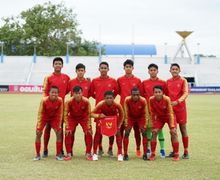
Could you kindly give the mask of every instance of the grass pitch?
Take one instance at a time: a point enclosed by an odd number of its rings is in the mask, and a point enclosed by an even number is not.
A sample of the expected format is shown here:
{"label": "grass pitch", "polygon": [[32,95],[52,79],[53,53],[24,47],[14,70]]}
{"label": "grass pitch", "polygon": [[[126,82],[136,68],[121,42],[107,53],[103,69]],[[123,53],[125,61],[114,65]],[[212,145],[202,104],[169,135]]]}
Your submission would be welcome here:
{"label": "grass pitch", "polygon": [[[117,162],[115,157],[110,159],[106,154],[96,162],[90,162],[85,160],[85,156],[84,137],[80,125],[77,129],[74,148],[74,158],[68,162],[55,161],[55,139],[54,132],[52,132],[49,148],[49,157],[36,162],[32,160],[35,154],[34,144],[35,134],[36,117],[41,95],[28,95],[0,94],[0,179],[78,179],[127,179],[194,179],[220,179],[220,140],[219,136],[220,120],[220,95],[190,95],[188,98],[188,132],[190,136],[190,144],[189,148],[190,156],[189,160],[181,160],[178,162],[174,162],[170,159],[161,159],[158,152],[155,162],[144,161],[135,157],[135,146],[133,134],[130,135],[129,154],[130,159],[126,162]],[[165,147],[167,155],[171,150],[169,133],[167,126],[164,128],[165,136]],[[108,138],[104,137],[104,150],[107,151]],[[181,136],[179,136],[180,144],[180,156],[183,151]],[[113,148],[116,155],[116,143]],[[157,153],[159,150],[159,146],[157,146]]]}

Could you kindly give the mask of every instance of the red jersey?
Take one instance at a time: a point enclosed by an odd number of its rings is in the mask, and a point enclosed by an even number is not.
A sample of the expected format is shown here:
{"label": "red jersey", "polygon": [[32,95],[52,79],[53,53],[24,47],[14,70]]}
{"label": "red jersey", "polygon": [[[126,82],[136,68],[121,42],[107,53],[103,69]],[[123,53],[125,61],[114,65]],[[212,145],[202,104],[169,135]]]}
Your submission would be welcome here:
{"label": "red jersey", "polygon": [[90,87],[90,93],[92,97],[96,100],[96,104],[97,104],[102,100],[104,99],[104,93],[107,91],[112,91],[114,93],[114,97],[116,97],[118,93],[118,88],[117,81],[114,79],[110,77],[104,78],[100,77],[96,77],[98,78],[93,79]]}
{"label": "red jersey", "polygon": [[155,80],[153,80],[149,78],[149,79],[143,81],[142,84],[143,94],[147,101],[148,101],[151,96],[153,96],[153,90],[154,86],[158,85],[162,86],[164,94],[167,94],[166,82],[165,81],[158,78]]}
{"label": "red jersey", "polygon": [[117,79],[118,87],[119,88],[120,102],[121,105],[124,106],[124,101],[126,97],[131,95],[131,89],[135,87],[137,87],[141,92],[141,80],[133,75],[131,76],[133,77],[128,77],[125,75]]}
{"label": "red jersey", "polygon": [[71,92],[71,96],[73,96],[73,88],[76,86],[80,86],[83,90],[83,96],[89,98],[89,91],[91,83],[90,81],[85,78],[81,81],[77,78],[70,80],[68,84],[68,91]]}
{"label": "red jersey", "polygon": [[154,96],[153,96],[149,99],[150,115],[151,113],[152,122],[156,122],[154,121],[159,120],[165,122],[169,121],[167,122],[169,123],[171,128],[174,127],[175,127],[174,120],[174,115],[170,99],[168,96],[163,95],[163,98],[159,101],[158,102]]}
{"label": "red jersey", "polygon": [[68,92],[68,83],[70,79],[68,75],[64,74],[63,73],[59,74],[52,73],[52,74],[46,77],[45,76],[43,87],[43,96],[49,96],[49,91],[52,85],[53,86],[57,86],[59,89],[59,95],[64,101],[65,96]]}
{"label": "red jersey", "polygon": [[58,97],[55,101],[51,101],[48,95],[47,97],[46,97],[44,97],[41,101],[38,113],[37,128],[39,128],[40,127],[42,122],[44,121],[48,122],[53,121],[59,121],[61,125],[62,121],[63,113],[63,103],[62,98]]}
{"label": "red jersey", "polygon": [[91,127],[91,121],[90,117],[91,113],[91,107],[89,101],[86,97],[82,97],[82,100],[79,102],[78,102],[73,98],[75,97],[71,97],[65,104],[64,113],[64,121],[66,125],[67,130],[68,129],[69,121],[87,121],[88,123],[88,127]]}
{"label": "red jersey", "polygon": [[104,100],[100,102],[96,105],[96,106],[94,110],[92,112],[92,117],[97,118],[99,118],[100,114],[103,114],[107,116],[116,116],[118,117],[117,124],[118,128],[120,128],[123,122],[124,116],[123,110],[121,105],[115,102],[113,102],[113,104],[109,106],[106,104]]}
{"label": "red jersey", "polygon": [[132,98],[133,97],[130,96],[126,97],[124,105],[125,117],[125,127],[127,124],[128,120],[135,120],[139,119],[144,120],[145,124],[145,129],[147,126],[149,117],[148,106],[146,101],[145,98],[144,98],[140,96],[140,99],[137,101],[132,100]]}
{"label": "red jersey", "polygon": [[171,101],[177,101],[179,105],[173,106],[174,111],[185,111],[186,109],[186,103],[185,101],[188,95],[188,84],[186,79],[180,76],[176,77],[178,78],[172,78],[167,80],[167,84],[168,96],[170,97]]}

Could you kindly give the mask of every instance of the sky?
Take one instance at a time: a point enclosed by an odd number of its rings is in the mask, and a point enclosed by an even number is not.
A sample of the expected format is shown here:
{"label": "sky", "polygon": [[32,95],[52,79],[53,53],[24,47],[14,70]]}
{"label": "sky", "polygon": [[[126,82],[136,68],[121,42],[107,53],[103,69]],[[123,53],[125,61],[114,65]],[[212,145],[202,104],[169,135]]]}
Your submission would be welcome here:
{"label": "sky", "polygon": [[[136,44],[154,44],[165,49],[165,43],[167,43],[167,49],[176,48],[182,39],[174,31],[194,31],[186,40],[187,43],[192,54],[199,53],[207,55],[211,55],[212,54],[220,57],[220,0],[134,0],[62,0],[67,7],[72,8],[77,15],[77,19],[79,23],[79,29],[83,31],[83,39],[100,41],[104,44],[129,44],[133,42]],[[12,15],[17,16],[20,12],[30,8],[37,4],[42,4],[49,1],[45,0],[18,0],[20,1],[9,0],[5,1],[1,0],[1,4],[0,17],[7,17]],[[53,0],[52,3],[60,3],[60,0]],[[170,51],[170,56],[175,55],[171,53]]]}

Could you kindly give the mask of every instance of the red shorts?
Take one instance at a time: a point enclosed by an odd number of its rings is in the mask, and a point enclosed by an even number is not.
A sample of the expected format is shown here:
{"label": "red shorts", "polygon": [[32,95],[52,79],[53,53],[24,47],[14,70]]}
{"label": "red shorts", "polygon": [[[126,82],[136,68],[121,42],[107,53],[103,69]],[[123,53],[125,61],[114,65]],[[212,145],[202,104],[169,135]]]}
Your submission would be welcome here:
{"label": "red shorts", "polygon": [[183,125],[187,123],[187,114],[186,110],[182,111],[174,111],[175,117],[176,115],[176,120],[178,124],[182,124]]}
{"label": "red shorts", "polygon": [[88,133],[87,132],[90,127],[88,127],[88,121],[84,120],[79,120],[81,121],[78,120],[68,119],[69,126],[69,130],[73,131],[74,133],[75,131],[75,130],[78,125],[79,124],[80,124],[82,128],[84,133]]}
{"label": "red shorts", "polygon": [[126,128],[127,128],[131,129],[132,127],[137,126],[140,128],[138,129],[144,129],[145,127],[144,128],[145,124],[145,120],[143,119],[136,119],[134,120],[128,119],[128,124]]}
{"label": "red shorts", "polygon": [[[171,126],[169,122],[169,119],[164,119],[162,120],[158,118],[156,119],[154,119],[156,120],[152,122],[152,128],[155,129],[162,129],[166,122],[168,125],[170,130],[171,128]],[[177,124],[175,118],[174,121],[174,126],[176,129]]]}
{"label": "red shorts", "polygon": [[39,131],[43,131],[43,130],[46,125],[46,124],[50,125],[53,129],[57,131],[61,130],[61,125],[60,120],[49,120],[51,121],[42,120],[42,121],[37,123],[37,125],[36,130]]}

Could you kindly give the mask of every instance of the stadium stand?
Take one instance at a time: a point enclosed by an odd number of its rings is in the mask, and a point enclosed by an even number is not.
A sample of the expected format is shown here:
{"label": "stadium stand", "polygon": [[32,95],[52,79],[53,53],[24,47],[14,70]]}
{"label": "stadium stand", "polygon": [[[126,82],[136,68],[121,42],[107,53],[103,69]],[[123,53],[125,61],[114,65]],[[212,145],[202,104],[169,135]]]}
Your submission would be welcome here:
{"label": "stadium stand", "polygon": [[12,57],[5,57],[5,61],[4,63],[0,63],[0,84],[3,85],[13,85],[26,84],[29,72],[30,72],[32,62],[30,59],[30,57],[16,57],[10,56]]}
{"label": "stadium stand", "polygon": [[[44,77],[49,74],[53,71],[52,64],[53,57],[37,57],[37,63],[32,63],[32,56],[22,56],[13,57],[5,56],[4,63],[0,63],[0,85],[42,85]],[[191,82],[193,86],[220,86],[220,59],[216,58],[201,58],[201,64],[189,64],[187,58],[181,60],[177,58],[177,62],[181,65],[182,70],[181,75],[188,78]],[[159,76],[163,79],[168,79],[170,76],[169,70],[170,64],[170,57],[168,64],[164,64],[163,58],[144,56],[135,56],[134,74],[142,79],[142,80],[148,78],[147,67],[150,63],[154,63],[159,65]],[[67,74],[72,78],[75,77],[75,68],[76,64],[81,63],[86,64],[86,77],[95,78],[93,77],[99,76],[98,67],[99,61],[99,57],[80,57],[70,56],[68,65],[65,62],[66,57],[63,57],[64,61],[64,65],[63,72]],[[132,57],[124,55],[125,56],[103,56],[101,60],[109,62],[110,68],[109,75],[116,78],[124,74],[123,67],[123,62],[127,59]]]}

